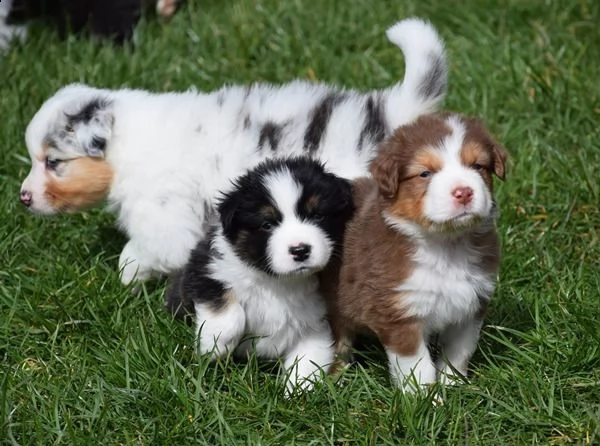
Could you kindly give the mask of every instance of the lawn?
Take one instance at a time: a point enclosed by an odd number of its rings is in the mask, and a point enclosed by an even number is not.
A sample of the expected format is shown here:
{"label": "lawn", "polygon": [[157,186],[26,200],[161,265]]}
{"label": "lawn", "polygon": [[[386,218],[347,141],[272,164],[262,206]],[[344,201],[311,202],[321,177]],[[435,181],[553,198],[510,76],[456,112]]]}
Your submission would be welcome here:
{"label": "lawn", "polygon": [[[169,24],[150,18],[137,27],[135,50],[90,42],[81,37],[60,41],[50,29],[37,25],[26,44],[14,46],[0,61],[0,443],[30,445],[96,444],[173,445],[303,445],[470,444],[475,445],[600,444],[600,2],[593,0],[469,0],[461,1],[262,0],[190,1]],[[346,372],[338,386],[328,381],[312,392],[291,400],[284,399],[276,365],[256,361],[212,364],[194,354],[191,329],[174,322],[162,309],[163,281],[136,293],[120,285],[116,261],[124,240],[114,227],[114,217],[100,209],[74,215],[46,218],[30,215],[17,201],[20,184],[30,168],[23,138],[26,125],[40,104],[64,83],[79,81],[107,87],[127,86],[163,91],[195,86],[206,91],[226,83],[283,82],[296,78],[315,79],[361,89],[387,86],[402,77],[403,61],[397,49],[386,41],[383,31],[397,19],[415,15],[431,19],[446,41],[450,64],[450,86],[444,107],[483,118],[512,154],[507,180],[497,186],[503,253],[500,280],[467,384],[442,390],[446,403],[436,408],[429,397],[406,397],[390,386],[382,354],[369,348],[360,364]]]}

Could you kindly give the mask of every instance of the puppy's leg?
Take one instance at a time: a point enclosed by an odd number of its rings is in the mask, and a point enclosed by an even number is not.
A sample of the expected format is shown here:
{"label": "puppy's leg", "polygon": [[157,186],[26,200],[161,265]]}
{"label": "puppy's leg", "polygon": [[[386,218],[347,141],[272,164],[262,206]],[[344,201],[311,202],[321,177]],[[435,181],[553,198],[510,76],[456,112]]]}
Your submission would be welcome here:
{"label": "puppy's leg", "polygon": [[196,331],[198,351],[202,354],[210,354],[213,359],[224,356],[233,351],[239,343],[245,331],[245,311],[231,291],[227,291],[219,299],[215,299],[211,301],[196,302],[194,305],[196,316]]}
{"label": "puppy's leg", "polygon": [[169,273],[181,269],[187,262],[190,252],[205,235],[207,227],[205,220],[206,214],[200,210],[194,211],[191,207],[179,200],[174,200],[161,205],[157,198],[157,203],[150,200],[138,202],[134,206],[121,210],[120,223],[131,237],[120,256],[119,264],[122,282],[126,284],[134,280],[139,281],[147,280],[154,275]]}
{"label": "puppy's leg", "polygon": [[147,265],[142,265],[138,260],[139,256],[134,246],[134,241],[129,241],[125,246],[120,255],[119,262],[119,266],[121,282],[125,285],[131,284],[134,280],[141,282],[148,280],[152,277],[152,269]]}
{"label": "puppy's leg", "polygon": [[295,389],[308,390],[313,387],[315,381],[321,372],[326,373],[334,360],[334,355],[333,338],[329,326],[323,326],[321,330],[317,332],[308,333],[299,340],[286,354],[284,364],[287,373],[286,394],[289,395],[293,393]]}
{"label": "puppy's leg", "polygon": [[355,337],[355,333],[354,328],[350,322],[344,320],[341,316],[332,315],[330,318],[331,326],[335,343],[335,359],[334,363],[330,369],[330,374],[336,374],[353,362],[353,358],[352,349]]}
{"label": "puppy's leg", "polygon": [[468,362],[476,349],[483,320],[476,318],[459,325],[454,325],[448,328],[440,334],[441,351],[441,355],[438,361],[437,367],[439,371],[439,379],[442,384],[450,384],[460,382],[460,375],[467,377]]}
{"label": "puppy's leg", "polygon": [[415,321],[405,321],[398,324],[391,330],[375,330],[384,346],[388,357],[391,378],[394,383],[408,393],[412,393],[420,388],[436,381],[436,371],[424,338],[420,324]]}

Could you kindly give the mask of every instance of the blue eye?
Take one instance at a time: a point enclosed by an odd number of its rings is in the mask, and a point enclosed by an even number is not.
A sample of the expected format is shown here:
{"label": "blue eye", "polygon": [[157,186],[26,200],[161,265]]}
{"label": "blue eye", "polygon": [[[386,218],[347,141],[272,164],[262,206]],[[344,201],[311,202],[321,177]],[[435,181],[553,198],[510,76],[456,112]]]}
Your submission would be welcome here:
{"label": "blue eye", "polygon": [[46,168],[53,170],[55,170],[58,165],[59,165],[61,161],[57,159],[53,159],[48,157],[45,162]]}
{"label": "blue eye", "polygon": [[427,178],[431,176],[433,174],[429,171],[423,171],[419,176],[422,178]]}

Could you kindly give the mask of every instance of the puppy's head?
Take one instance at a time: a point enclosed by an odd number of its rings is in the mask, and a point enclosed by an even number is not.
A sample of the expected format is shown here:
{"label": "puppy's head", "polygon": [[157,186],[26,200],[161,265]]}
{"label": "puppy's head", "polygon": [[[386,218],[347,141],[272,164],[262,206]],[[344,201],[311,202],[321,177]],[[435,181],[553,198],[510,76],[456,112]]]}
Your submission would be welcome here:
{"label": "puppy's head", "polygon": [[302,276],[322,270],[342,241],[345,224],[353,213],[352,190],[349,182],[325,171],[323,165],[307,158],[266,161],[236,180],[233,190],[224,196],[218,207],[224,234],[238,256],[247,263],[269,274],[280,276]]}
{"label": "puppy's head", "polygon": [[31,171],[21,186],[20,201],[34,213],[53,214],[59,212],[72,212],[99,203],[107,196],[114,173],[104,157],[112,134],[113,118],[111,102],[103,91],[80,85],[70,85],[60,90],[42,105],[29,124],[26,131],[26,141],[32,164]]}
{"label": "puppy's head", "polygon": [[378,185],[384,211],[384,217],[390,225],[404,231],[418,231],[450,233],[464,232],[493,217],[494,209],[492,175],[504,180],[505,172],[506,150],[494,140],[479,121],[456,114],[425,115],[413,123],[399,128],[382,146],[371,166],[371,172]]}

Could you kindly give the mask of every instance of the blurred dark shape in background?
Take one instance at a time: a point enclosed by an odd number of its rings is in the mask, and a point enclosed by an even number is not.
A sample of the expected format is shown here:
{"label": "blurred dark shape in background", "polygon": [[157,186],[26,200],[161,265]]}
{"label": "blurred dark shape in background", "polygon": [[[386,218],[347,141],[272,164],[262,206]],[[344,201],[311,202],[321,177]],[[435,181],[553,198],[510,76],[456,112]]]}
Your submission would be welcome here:
{"label": "blurred dark shape in background", "polygon": [[154,8],[158,14],[169,18],[175,11],[181,0],[13,0],[12,7],[7,21],[12,24],[23,23],[33,19],[40,19],[51,22],[58,30],[60,36],[64,38],[70,33],[77,33],[87,31],[94,36],[109,39],[120,44],[132,38],[134,29],[142,14],[147,9]]}

